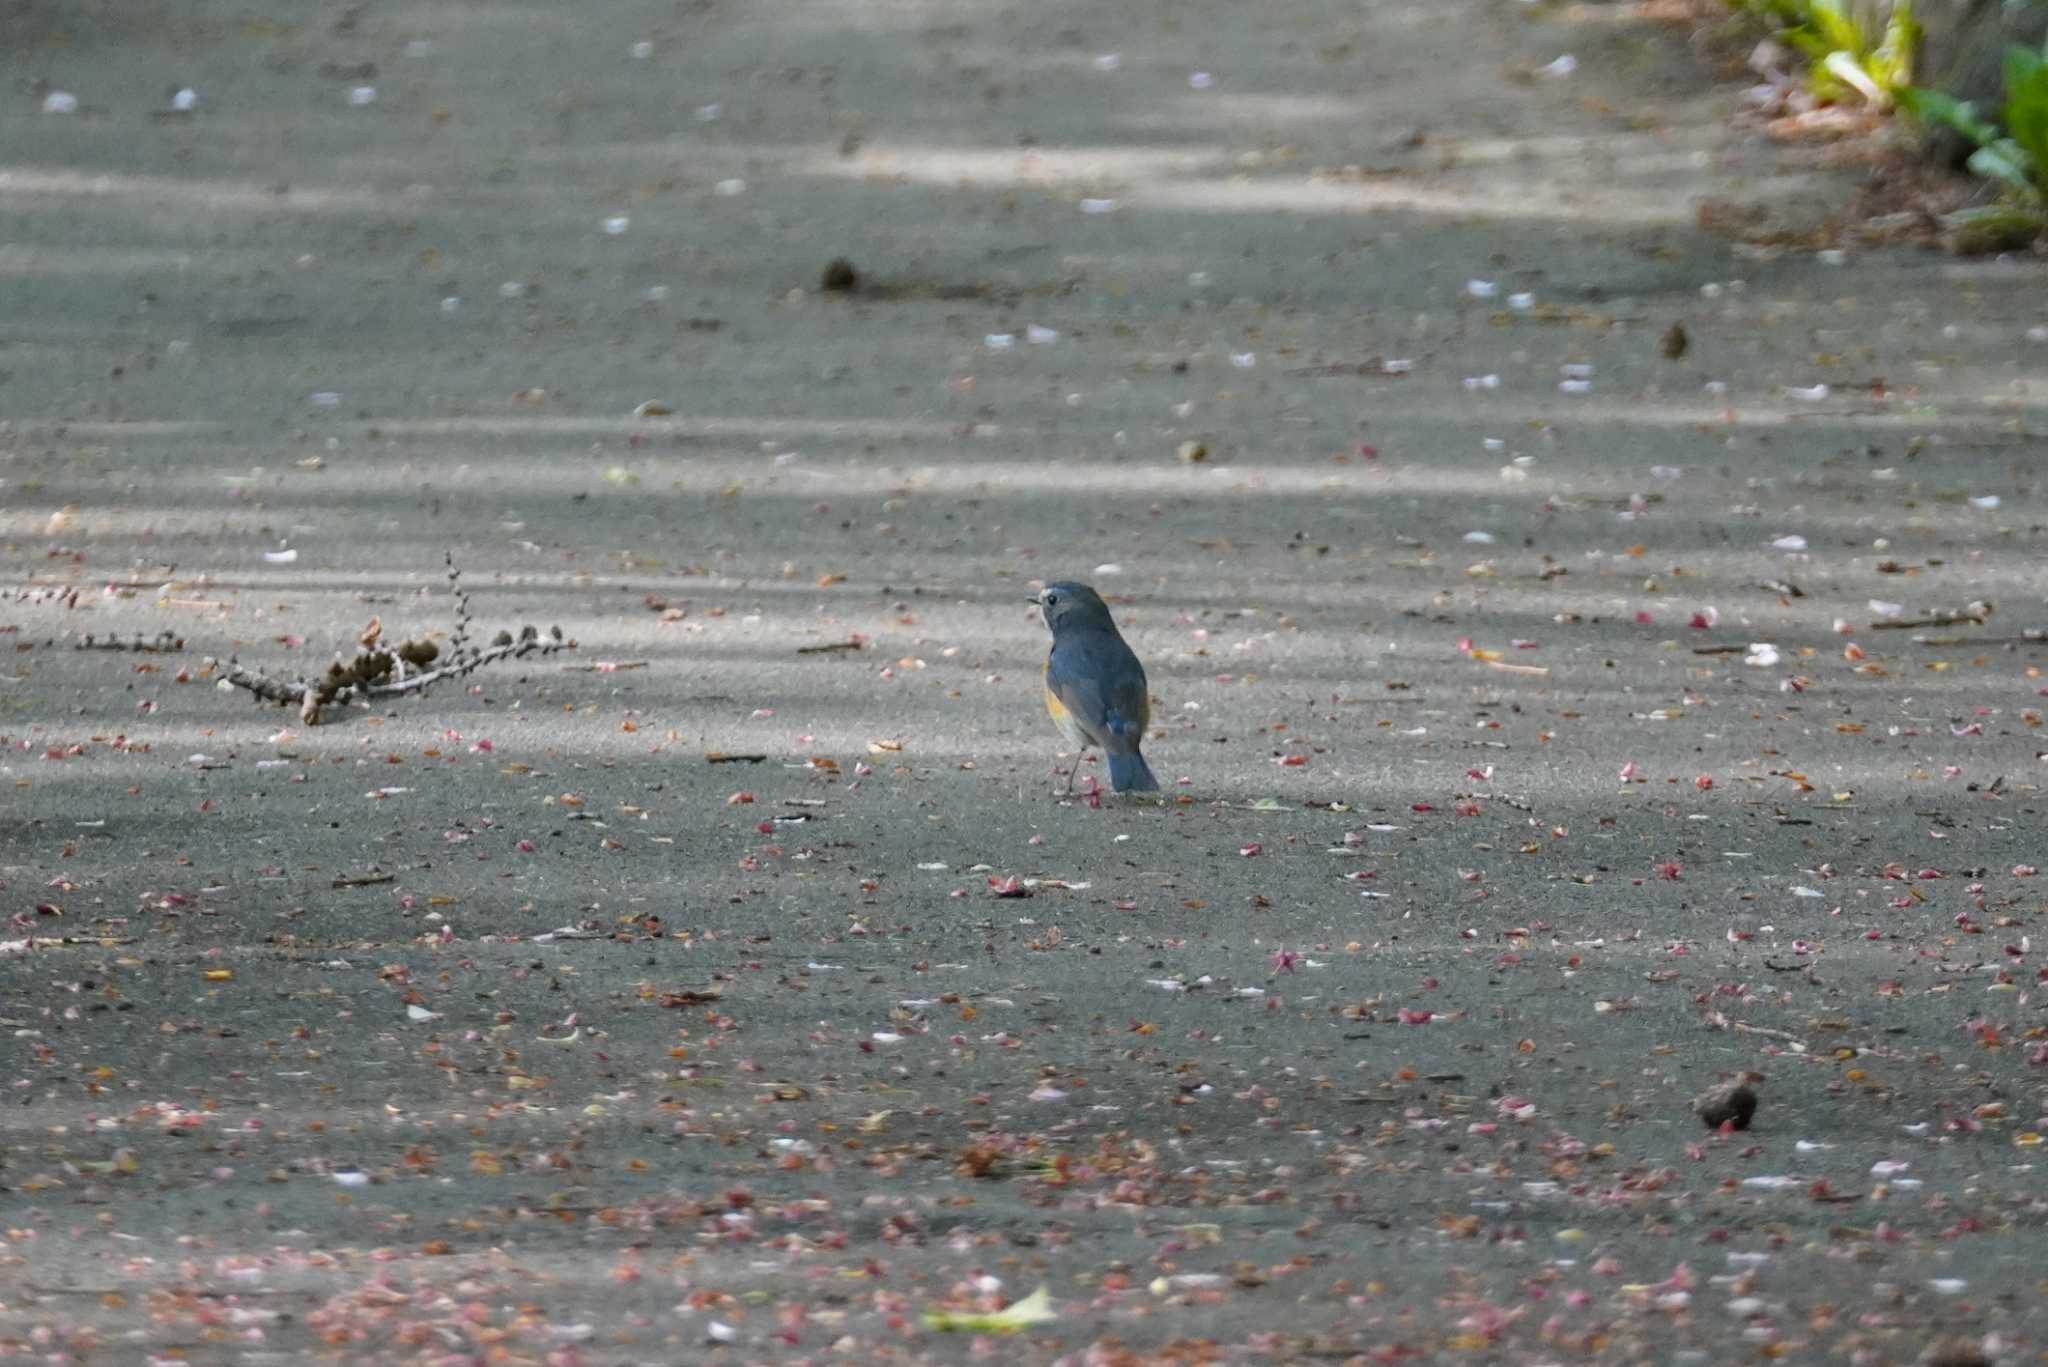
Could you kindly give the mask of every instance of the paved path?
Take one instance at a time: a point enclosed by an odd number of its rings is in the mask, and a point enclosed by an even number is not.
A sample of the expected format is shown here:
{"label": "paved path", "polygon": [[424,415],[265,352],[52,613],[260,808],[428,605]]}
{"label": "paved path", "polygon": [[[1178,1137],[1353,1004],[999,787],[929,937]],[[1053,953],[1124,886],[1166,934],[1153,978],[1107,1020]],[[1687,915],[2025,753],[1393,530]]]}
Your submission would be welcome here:
{"label": "paved path", "polygon": [[[0,17],[0,544],[7,551],[0,941],[0,1346],[50,1360],[572,1362],[1362,1360],[1904,1363],[1956,1336],[2001,1363],[2036,1360],[2040,1255],[2039,828],[2044,270],[2037,264],[1741,252],[1695,228],[1698,201],[1843,203],[1848,178],[1730,131],[1735,98],[1676,37],[1612,5],[783,3],[242,6],[10,6]],[[1151,667],[1168,806],[1060,804],[1029,585],[1092,578]],[[452,551],[481,630],[559,623],[580,647],[317,728],[212,687],[205,657],[316,671],[375,615],[392,638],[450,626]],[[999,1305],[1044,1285],[1056,1318],[1000,1343],[923,1328],[925,1310]],[[1690,1098],[1752,1070],[1763,1101],[1749,1134],[1709,1135]],[[166,656],[74,652],[79,637],[172,630],[186,648]],[[835,257],[860,274],[851,295],[818,288]]]}

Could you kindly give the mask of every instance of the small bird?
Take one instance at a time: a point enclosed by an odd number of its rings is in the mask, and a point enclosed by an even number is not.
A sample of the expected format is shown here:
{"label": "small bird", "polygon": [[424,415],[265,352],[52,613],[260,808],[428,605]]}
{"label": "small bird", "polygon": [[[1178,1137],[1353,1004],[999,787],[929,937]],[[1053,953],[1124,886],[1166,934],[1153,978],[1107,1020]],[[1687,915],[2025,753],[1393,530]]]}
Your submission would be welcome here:
{"label": "small bird", "polygon": [[[1052,583],[1031,598],[1039,607],[1053,638],[1044,671],[1046,708],[1066,740],[1079,752],[1093,746],[1106,755],[1113,791],[1158,791],[1160,785],[1139,751],[1149,720],[1149,698],[1144,668],[1119,633],[1101,596],[1089,585],[1064,581]],[[1069,769],[1067,791],[1071,794],[1079,764]]]}
{"label": "small bird", "polygon": [[1764,1081],[1764,1075],[1753,1072],[1745,1072],[1733,1080],[1717,1085],[1696,1097],[1693,1104],[1695,1113],[1708,1129],[1719,1130],[1725,1127],[1735,1130],[1748,1130],[1758,1106],[1758,1095],[1750,1084]]}

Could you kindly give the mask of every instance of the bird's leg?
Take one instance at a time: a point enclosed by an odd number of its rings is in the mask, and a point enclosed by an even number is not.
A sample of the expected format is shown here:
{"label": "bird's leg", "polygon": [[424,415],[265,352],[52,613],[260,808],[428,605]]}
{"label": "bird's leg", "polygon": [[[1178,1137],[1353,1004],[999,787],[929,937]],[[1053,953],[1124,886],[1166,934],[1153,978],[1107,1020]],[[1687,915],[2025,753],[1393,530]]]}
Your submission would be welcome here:
{"label": "bird's leg", "polygon": [[1064,795],[1071,797],[1080,764],[1085,757],[1085,748],[1077,750],[1073,763],[1069,766],[1068,779]]}

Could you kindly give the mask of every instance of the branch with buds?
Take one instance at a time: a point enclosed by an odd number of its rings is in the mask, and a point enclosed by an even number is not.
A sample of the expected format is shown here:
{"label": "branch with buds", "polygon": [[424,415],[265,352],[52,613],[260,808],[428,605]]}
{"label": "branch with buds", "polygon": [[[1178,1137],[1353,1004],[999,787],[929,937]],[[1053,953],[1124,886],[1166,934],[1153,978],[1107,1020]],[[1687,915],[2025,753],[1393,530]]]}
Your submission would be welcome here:
{"label": "branch with buds", "polygon": [[320,679],[284,679],[243,667],[233,657],[224,663],[208,658],[206,666],[221,669],[220,679],[263,700],[298,708],[302,723],[317,726],[324,709],[334,705],[371,705],[374,701],[422,691],[437,683],[463,678],[489,665],[509,659],[549,655],[577,647],[555,626],[544,636],[534,625],[523,626],[517,636],[501,630],[489,646],[479,649],[471,643],[469,600],[450,556],[449,576],[457,604],[457,619],[446,659],[435,642],[411,638],[391,647],[381,644],[382,623],[374,617],[359,636],[360,649],[352,659],[336,658]]}
{"label": "branch with buds", "polygon": [[74,649],[83,650],[148,653],[176,653],[184,650],[185,642],[172,631],[165,630],[153,638],[146,638],[138,632],[128,641],[113,636],[103,638],[88,634],[74,644]]}

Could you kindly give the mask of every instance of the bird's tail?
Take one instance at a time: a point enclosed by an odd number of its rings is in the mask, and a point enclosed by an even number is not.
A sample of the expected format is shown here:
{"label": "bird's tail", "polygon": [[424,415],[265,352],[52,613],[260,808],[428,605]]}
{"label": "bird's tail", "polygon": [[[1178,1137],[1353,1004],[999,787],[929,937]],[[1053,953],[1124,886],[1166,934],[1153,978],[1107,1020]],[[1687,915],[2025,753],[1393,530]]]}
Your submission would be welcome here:
{"label": "bird's tail", "polygon": [[1129,791],[1159,791],[1160,785],[1139,751],[1133,750],[1127,753],[1105,751],[1113,790],[1118,792]]}

